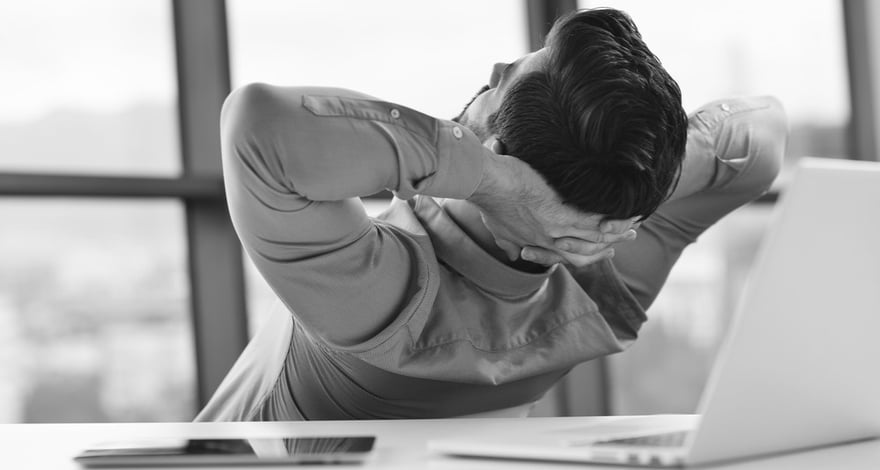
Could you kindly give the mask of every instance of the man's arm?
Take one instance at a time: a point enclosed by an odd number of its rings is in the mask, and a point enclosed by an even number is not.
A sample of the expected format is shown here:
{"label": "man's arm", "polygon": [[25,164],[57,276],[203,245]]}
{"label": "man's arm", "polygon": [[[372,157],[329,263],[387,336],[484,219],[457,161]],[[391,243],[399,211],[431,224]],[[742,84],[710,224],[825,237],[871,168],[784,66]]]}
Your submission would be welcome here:
{"label": "man's arm", "polygon": [[614,264],[624,281],[646,310],[657,296],[671,269],[685,247],[696,240],[698,236],[728,213],[765,193],[779,173],[787,139],[787,123],[785,113],[780,102],[773,97],[754,97],[750,98],[720,100],[704,105],[689,116],[688,142],[681,183],[668,201],[642,225],[635,241],[619,245],[616,249]]}
{"label": "man's arm", "polygon": [[369,195],[387,188],[406,199],[417,193],[441,197],[465,198],[471,195],[482,178],[485,149],[473,134],[453,123],[439,120],[350,90],[282,87],[256,84],[238,89],[227,98],[221,117],[222,150],[225,182],[231,217],[244,247],[273,290],[309,329],[331,343],[355,344],[370,337],[389,324],[407,303],[425,287],[416,267],[419,247],[391,227],[371,222],[357,197]]}
{"label": "man's arm", "polygon": [[733,188],[727,187],[727,191],[765,193],[779,172],[787,138],[787,121],[782,105],[777,99],[768,96],[754,97],[713,101],[703,106],[689,116],[688,142],[682,174],[679,184],[667,203],[692,196],[703,191],[721,188],[733,184]]}

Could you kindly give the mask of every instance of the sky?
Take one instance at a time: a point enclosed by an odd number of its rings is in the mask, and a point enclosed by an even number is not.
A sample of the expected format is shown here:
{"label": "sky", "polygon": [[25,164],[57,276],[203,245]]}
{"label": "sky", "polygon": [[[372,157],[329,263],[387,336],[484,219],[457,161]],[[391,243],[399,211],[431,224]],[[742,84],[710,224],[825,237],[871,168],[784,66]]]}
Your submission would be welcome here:
{"label": "sky", "polygon": [[[320,84],[352,88],[441,117],[451,117],[485,81],[494,62],[511,60],[525,52],[525,18],[521,2],[514,0],[336,0],[228,0],[233,83],[261,81],[292,85]],[[739,94],[774,94],[782,99],[793,122],[834,124],[846,121],[849,111],[840,1],[836,0],[668,0],[582,0],[581,7],[615,6],[632,14],[647,42],[682,86],[686,109],[716,98]],[[65,107],[111,113],[146,101],[173,104],[176,93],[170,1],[152,0],[33,0],[0,2],[0,122],[31,120]]]}

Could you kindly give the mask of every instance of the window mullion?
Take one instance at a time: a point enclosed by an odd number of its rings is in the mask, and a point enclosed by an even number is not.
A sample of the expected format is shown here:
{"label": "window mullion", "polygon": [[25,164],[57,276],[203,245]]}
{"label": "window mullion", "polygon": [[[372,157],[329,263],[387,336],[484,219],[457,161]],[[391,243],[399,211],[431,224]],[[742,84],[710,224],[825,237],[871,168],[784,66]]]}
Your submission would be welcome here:
{"label": "window mullion", "polygon": [[[196,355],[199,402],[205,404],[247,342],[247,330],[241,248],[232,226],[224,201],[187,199],[185,203],[189,253],[193,325]],[[184,175],[188,177],[221,178],[222,174],[220,156],[219,116],[222,103],[230,89],[225,2],[216,0],[173,0],[175,41],[177,57],[181,139]]]}

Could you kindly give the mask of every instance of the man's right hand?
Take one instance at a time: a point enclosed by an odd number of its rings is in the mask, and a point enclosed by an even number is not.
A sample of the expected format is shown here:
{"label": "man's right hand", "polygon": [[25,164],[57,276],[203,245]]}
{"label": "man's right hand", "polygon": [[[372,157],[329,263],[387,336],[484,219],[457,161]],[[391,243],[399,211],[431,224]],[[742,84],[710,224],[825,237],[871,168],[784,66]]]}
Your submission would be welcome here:
{"label": "man's right hand", "polygon": [[558,195],[534,169],[524,162],[514,157],[499,155],[487,149],[485,167],[480,184],[469,200],[480,207],[484,223],[494,237],[496,243],[512,261],[519,258],[545,265],[566,262],[576,266],[583,266],[613,256],[613,244],[635,239],[634,220],[606,220],[602,215],[585,213],[564,204]]}

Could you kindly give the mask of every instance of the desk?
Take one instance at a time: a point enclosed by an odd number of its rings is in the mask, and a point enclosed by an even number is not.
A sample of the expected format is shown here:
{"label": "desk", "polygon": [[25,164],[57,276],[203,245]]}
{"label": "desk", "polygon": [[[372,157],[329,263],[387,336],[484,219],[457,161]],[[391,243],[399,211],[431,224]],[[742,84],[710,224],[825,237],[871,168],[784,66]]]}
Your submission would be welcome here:
{"label": "desk", "polygon": [[[574,417],[556,418],[427,420],[237,423],[137,423],[113,424],[0,424],[0,467],[10,469],[64,470],[81,468],[70,459],[81,449],[95,442],[140,437],[230,437],[246,432],[258,437],[277,437],[286,433],[298,435],[316,435],[371,434],[377,436],[376,452],[365,466],[297,466],[293,468],[349,469],[413,469],[450,470],[547,469],[551,470],[621,468],[559,463],[466,459],[427,454],[426,444],[429,439],[439,436],[507,430],[514,426],[538,430],[612,422],[616,417]],[[880,468],[880,440],[859,443],[725,465],[709,468],[745,470],[829,469],[874,470]],[[674,416],[653,416],[646,419],[660,421],[674,419]]]}

